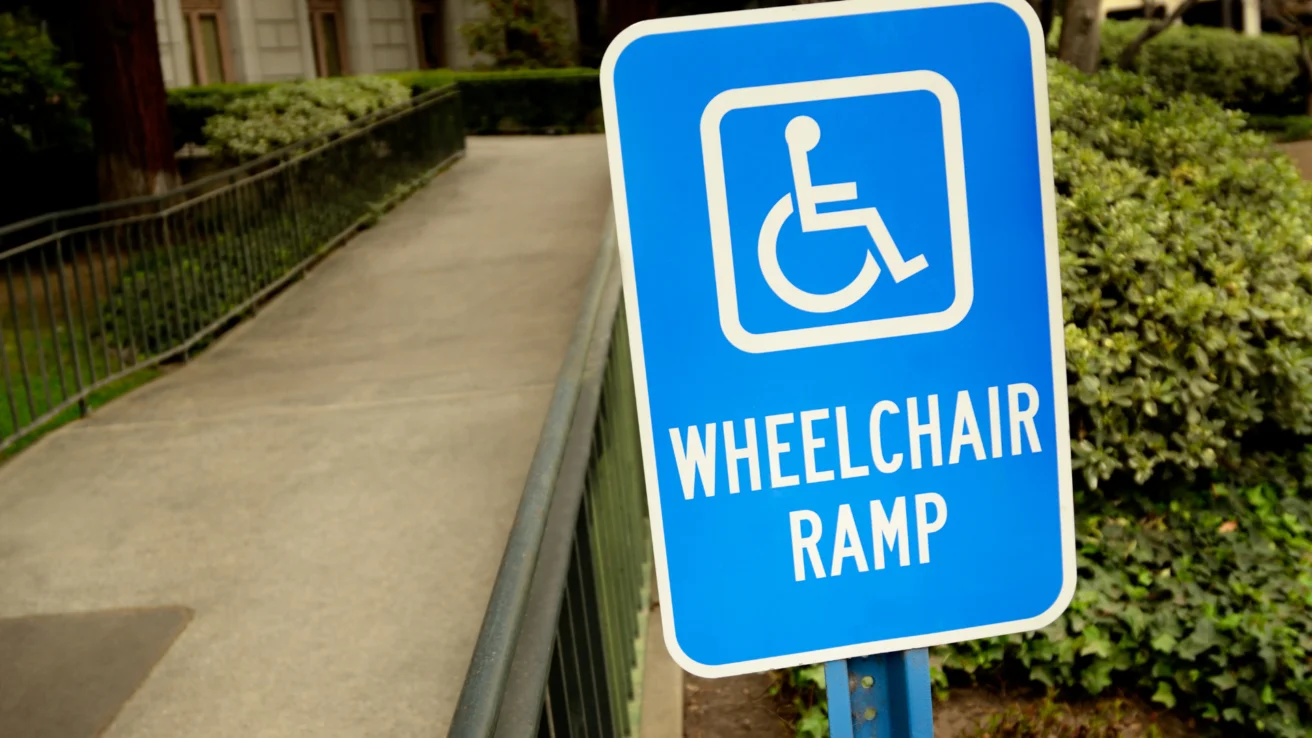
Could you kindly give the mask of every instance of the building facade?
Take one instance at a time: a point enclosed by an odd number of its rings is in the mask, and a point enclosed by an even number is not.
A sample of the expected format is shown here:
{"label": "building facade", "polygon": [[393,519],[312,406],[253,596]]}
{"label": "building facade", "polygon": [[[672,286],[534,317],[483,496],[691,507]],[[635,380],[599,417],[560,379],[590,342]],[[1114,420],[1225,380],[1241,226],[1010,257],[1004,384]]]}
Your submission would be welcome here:
{"label": "building facade", "polygon": [[163,74],[167,86],[174,87],[231,82],[269,82],[357,74],[368,74],[441,67],[460,68],[471,67],[474,61],[466,50],[458,29],[484,9],[477,0],[154,0]]}

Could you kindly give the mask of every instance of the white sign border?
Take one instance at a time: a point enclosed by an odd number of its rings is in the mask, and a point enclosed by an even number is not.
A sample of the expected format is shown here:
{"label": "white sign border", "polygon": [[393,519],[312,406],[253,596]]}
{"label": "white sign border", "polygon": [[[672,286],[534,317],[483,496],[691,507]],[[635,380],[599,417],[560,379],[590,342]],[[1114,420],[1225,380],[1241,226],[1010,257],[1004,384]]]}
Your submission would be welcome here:
{"label": "white sign border", "polygon": [[[701,119],[701,134],[721,328],[732,344],[748,353],[763,353],[942,331],[954,327],[966,316],[974,300],[964,162],[958,98],[951,83],[935,71],[917,70],[731,89],[719,94],[706,106]],[[936,313],[918,314],[753,334],[743,326],[739,315],[721,137],[721,120],[731,111],[795,103],[909,92],[924,91],[933,94],[940,108],[949,216],[949,228],[953,273],[953,300],[949,307]]]}
{"label": "white sign border", "polygon": [[[1074,594],[1077,579],[1064,337],[1044,39],[1039,21],[1032,8],[1021,0],[846,0],[842,1],[652,20],[632,25],[616,37],[606,51],[601,68],[602,99],[623,287],[625,295],[634,384],[664,638],[671,656],[685,671],[706,678],[724,677],[788,667],[926,647],[1035,630],[1050,624],[1067,608]],[[701,664],[688,656],[678,644],[673,614],[675,605],[669,584],[656,461],[632,251],[614,83],[615,66],[626,47],[643,37],[670,33],[832,17],[983,4],[998,4],[1016,13],[1025,24],[1030,35],[1045,247],[1053,373],[1053,406],[1057,445],[1063,581],[1058,597],[1048,609],[1035,617],[1009,622],[871,642],[718,665]]]}

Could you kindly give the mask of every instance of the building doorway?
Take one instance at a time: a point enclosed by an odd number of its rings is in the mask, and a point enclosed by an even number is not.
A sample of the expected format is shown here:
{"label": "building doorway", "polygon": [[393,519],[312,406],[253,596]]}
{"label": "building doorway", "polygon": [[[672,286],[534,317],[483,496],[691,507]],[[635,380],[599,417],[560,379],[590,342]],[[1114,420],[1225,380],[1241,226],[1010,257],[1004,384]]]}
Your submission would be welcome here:
{"label": "building doorway", "polygon": [[436,69],[447,65],[445,38],[445,23],[442,0],[415,0],[414,5],[416,31],[419,37],[417,47],[421,67],[425,69]]}
{"label": "building doorway", "polygon": [[222,0],[181,0],[180,6],[187,28],[186,39],[192,75],[193,84],[200,85],[216,84],[233,81],[231,57],[229,49],[227,23]]}
{"label": "building doorway", "polygon": [[317,77],[335,77],[349,74],[349,68],[342,0],[308,0],[312,41]]}

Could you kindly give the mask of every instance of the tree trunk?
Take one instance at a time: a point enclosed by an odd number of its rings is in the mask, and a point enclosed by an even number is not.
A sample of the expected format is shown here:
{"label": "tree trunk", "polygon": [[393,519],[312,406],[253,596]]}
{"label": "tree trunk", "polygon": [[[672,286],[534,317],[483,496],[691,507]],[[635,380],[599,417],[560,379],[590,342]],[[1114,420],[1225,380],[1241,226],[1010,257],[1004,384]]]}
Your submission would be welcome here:
{"label": "tree trunk", "polygon": [[165,192],[179,184],[161,65],[153,0],[78,0],[74,5],[78,59],[81,65],[98,158],[98,175],[102,202]]}
{"label": "tree trunk", "polygon": [[1101,4],[1100,0],[1067,0],[1064,14],[1058,53],[1058,58],[1087,73],[1094,73],[1099,65],[1100,44]]}

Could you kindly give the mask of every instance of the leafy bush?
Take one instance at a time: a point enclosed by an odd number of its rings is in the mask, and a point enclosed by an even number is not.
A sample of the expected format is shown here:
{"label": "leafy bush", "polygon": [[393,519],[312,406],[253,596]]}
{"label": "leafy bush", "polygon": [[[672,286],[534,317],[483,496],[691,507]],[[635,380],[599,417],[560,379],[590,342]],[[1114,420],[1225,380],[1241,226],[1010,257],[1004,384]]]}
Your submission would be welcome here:
{"label": "leafy bush", "polygon": [[202,128],[207,143],[217,154],[239,158],[257,157],[281,147],[337,129],[351,121],[408,100],[411,91],[404,85],[390,78],[363,76],[357,77],[321,79],[277,85],[259,94],[241,97],[229,103],[224,112],[209,119]]}
{"label": "leafy bush", "polygon": [[572,57],[569,28],[565,21],[548,6],[546,0],[487,0],[487,13],[485,18],[466,24],[460,30],[471,52],[491,57],[496,68],[567,67]]}
{"label": "leafy bush", "polygon": [[95,159],[89,122],[79,112],[82,96],[76,84],[76,65],[62,60],[58,49],[34,18],[25,13],[0,13],[0,159],[6,176],[0,184],[0,225],[46,211],[85,204],[96,197]]}
{"label": "leafy bush", "polygon": [[998,667],[1053,686],[1099,693],[1115,682],[1136,687],[1166,706],[1179,705],[1208,720],[1227,721],[1281,736],[1305,735],[1312,720],[1312,692],[1307,649],[1312,646],[1312,581],[1306,574],[1312,509],[1302,500],[1261,490],[1235,496],[1218,487],[1212,500],[1162,503],[1166,486],[1218,477],[1245,483],[1268,478],[1289,489],[1306,480],[1312,419],[1312,194],[1289,162],[1259,134],[1245,129],[1244,116],[1194,94],[1174,98],[1137,75],[1110,71],[1088,78],[1056,63],[1049,71],[1075,467],[1086,492],[1080,509],[1080,585],[1070,612],[1041,633],[957,645],[942,664],[947,673]]}
{"label": "leafy bush", "polygon": [[78,139],[85,139],[90,130],[86,122],[78,114],[81,96],[76,84],[76,65],[61,60],[57,48],[35,19],[26,14],[0,13],[0,154],[30,153]]}
{"label": "leafy bush", "polygon": [[[1262,113],[1303,113],[1304,88],[1300,83],[1296,41],[1292,38],[1268,34],[1251,38],[1227,29],[1176,25],[1144,45],[1136,59],[1135,68],[1168,94],[1191,92],[1212,97],[1227,107]],[[1147,24],[1144,20],[1118,21],[1108,19],[1103,23],[1101,50],[1104,67],[1115,66],[1122,50]]]}
{"label": "leafy bush", "polygon": [[1302,481],[1312,460],[1305,451],[1312,426],[1312,194],[1291,163],[1260,134],[1245,129],[1244,117],[1198,96],[1170,97],[1136,75],[1107,71],[1090,80],[1055,62],[1049,75],[1064,295],[1074,465],[1088,490],[1110,481],[1124,491],[1146,483],[1190,481],[1201,471],[1245,483],[1268,480],[1287,485]]}
{"label": "leafy bush", "polygon": [[597,70],[577,68],[564,69],[488,71],[475,72],[443,70],[400,73],[391,76],[412,88],[416,94],[452,83],[459,84],[466,131],[472,134],[509,133],[572,133],[601,131],[602,123],[599,79]]}
{"label": "leafy bush", "polygon": [[201,144],[205,141],[203,127],[208,119],[223,112],[236,100],[264,93],[275,87],[276,83],[225,83],[210,85],[168,89],[167,100],[170,121],[176,148],[180,148],[186,143]]}
{"label": "leafy bush", "polygon": [[1120,503],[1084,513],[1078,527],[1080,584],[1070,609],[1048,628],[1035,633],[960,644],[947,648],[942,668],[951,675],[993,670],[1053,686],[1100,694],[1114,683],[1135,687],[1167,708],[1180,707],[1209,722],[1228,724],[1228,734],[1259,732],[1288,738],[1305,737],[1312,726],[1312,571],[1312,503],[1262,487],[1239,493],[1217,486],[1209,498],[1187,497],[1168,503]]}

